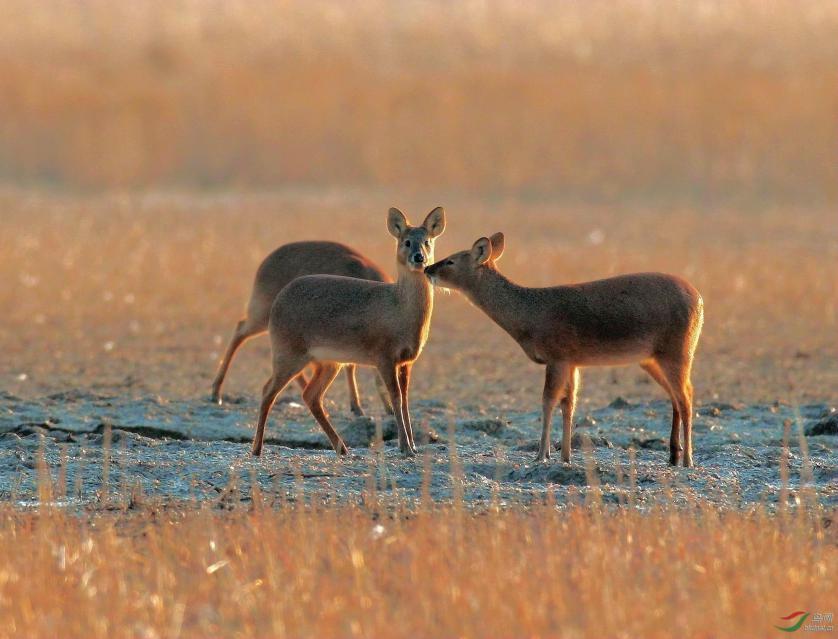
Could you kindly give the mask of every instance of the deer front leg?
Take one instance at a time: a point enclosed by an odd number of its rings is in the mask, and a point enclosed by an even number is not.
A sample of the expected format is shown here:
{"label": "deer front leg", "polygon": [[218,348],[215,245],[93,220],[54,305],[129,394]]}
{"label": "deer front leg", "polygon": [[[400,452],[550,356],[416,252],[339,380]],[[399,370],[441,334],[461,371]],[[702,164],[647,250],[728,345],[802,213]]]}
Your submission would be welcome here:
{"label": "deer front leg", "polygon": [[[541,462],[549,460],[552,446],[550,437],[553,412],[558,400],[559,393],[566,386],[568,377],[570,373],[570,367],[564,363],[549,363],[546,368],[543,395],[543,410],[542,433],[536,461]],[[570,443],[563,441],[562,446],[562,456],[569,455]]]}
{"label": "deer front leg", "polygon": [[398,376],[398,368],[395,363],[389,361],[379,364],[378,369],[382,379],[389,393],[391,402],[393,404],[397,428],[400,452],[408,456],[416,455],[408,444],[408,438],[404,421],[403,400],[400,388]]}
{"label": "deer front leg", "polygon": [[577,368],[570,368],[568,372],[566,385],[564,391],[561,401],[561,405],[563,420],[563,433],[561,454],[563,462],[570,463],[571,455],[572,430],[573,418],[575,407],[579,373]]}
{"label": "deer front leg", "polygon": [[408,441],[408,445],[414,453],[418,452],[415,445],[414,435],[411,422],[409,407],[409,392],[410,376],[412,367],[412,363],[405,363],[399,369],[399,373],[398,377],[402,400],[402,406],[403,420]]}

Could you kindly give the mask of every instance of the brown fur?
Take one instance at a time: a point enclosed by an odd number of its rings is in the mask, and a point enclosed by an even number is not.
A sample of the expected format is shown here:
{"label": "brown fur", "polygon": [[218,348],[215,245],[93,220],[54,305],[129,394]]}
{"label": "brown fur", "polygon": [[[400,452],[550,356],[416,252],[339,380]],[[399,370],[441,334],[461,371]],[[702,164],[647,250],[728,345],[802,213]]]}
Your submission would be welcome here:
{"label": "brown fur", "polygon": [[[561,400],[563,421],[562,460],[570,462],[572,422],[579,380],[579,367],[637,363],[665,389],[672,401],[673,413],[670,443],[670,463],[675,465],[682,450],[684,466],[692,466],[692,414],[693,392],[690,377],[692,362],[703,322],[703,300],[692,284],[675,276],[657,273],[632,274],[578,284],[545,288],[528,288],[512,283],[497,270],[496,263],[504,249],[504,236],[498,232],[490,238],[479,238],[470,250],[454,254],[429,267],[426,272],[435,283],[460,290],[516,340],[530,359],[546,366],[543,400],[543,430],[537,460],[542,461],[550,457],[550,434],[552,415],[557,401]],[[679,442],[679,425],[683,426],[684,446]]]}
{"label": "brown fur", "polygon": [[[278,293],[289,283],[297,277],[314,274],[331,274],[382,282],[393,281],[384,271],[370,260],[353,249],[340,243],[320,241],[307,241],[287,244],[278,248],[266,257],[259,267],[255,276],[246,316],[238,322],[226,351],[220,363],[212,388],[212,400],[221,404],[221,390],[229,367],[237,351],[244,342],[267,331],[271,307]],[[356,379],[354,365],[347,365],[346,372],[351,411],[357,415],[363,415]],[[386,412],[393,414],[389,399],[380,381],[376,379]],[[303,372],[295,378],[301,389],[305,389],[308,382]]]}
{"label": "brown fur", "polygon": [[428,335],[433,304],[433,290],[424,273],[424,266],[432,260],[434,239],[443,232],[446,223],[441,206],[430,213],[421,227],[411,227],[400,210],[389,209],[388,230],[398,240],[396,253],[398,276],[396,283],[384,283],[330,275],[310,275],[297,278],[285,287],[276,298],[270,313],[269,325],[272,347],[273,374],[265,385],[253,448],[253,455],[260,455],[268,415],[277,394],[309,363],[315,362],[315,373],[302,396],[338,453],[346,453],[346,446],[331,424],[322,406],[322,398],[341,365],[351,363],[376,367],[384,382],[395,410],[401,452],[410,456],[416,453],[408,407],[408,390],[411,366],[420,354]]}

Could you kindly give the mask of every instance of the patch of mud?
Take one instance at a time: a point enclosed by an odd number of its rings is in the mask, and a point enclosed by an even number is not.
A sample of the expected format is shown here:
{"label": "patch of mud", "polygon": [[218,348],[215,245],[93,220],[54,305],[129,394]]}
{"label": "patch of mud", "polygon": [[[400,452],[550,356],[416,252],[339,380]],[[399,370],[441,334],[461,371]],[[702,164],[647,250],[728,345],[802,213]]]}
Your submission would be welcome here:
{"label": "patch of mud", "polygon": [[540,433],[540,411],[487,415],[477,409],[456,409],[435,401],[414,401],[413,419],[421,456],[406,460],[398,452],[393,418],[345,417],[338,406],[330,405],[335,425],[351,449],[350,455],[339,460],[306,408],[295,401],[279,402],[271,415],[263,457],[254,460],[249,453],[257,402],[245,397],[219,407],[203,399],[170,401],[157,397],[130,399],[81,391],[67,391],[28,401],[3,392],[0,396],[0,497],[25,505],[36,504],[41,453],[54,481],[66,475],[66,506],[97,504],[103,493],[126,496],[139,494],[165,499],[217,500],[230,493],[231,485],[246,498],[255,480],[263,490],[293,498],[302,494],[334,495],[337,499],[358,500],[371,491],[411,500],[420,498],[424,484],[433,500],[446,500],[461,491],[466,502],[476,505],[495,499],[502,503],[540,501],[549,491],[559,501],[595,490],[608,502],[650,503],[663,498],[704,500],[737,508],[764,501],[771,507],[780,498],[784,423],[791,423],[788,457],[791,490],[814,484],[821,502],[838,506],[838,439],[831,428],[836,414],[829,404],[740,406],[718,403],[698,407],[694,428],[695,469],[672,468],[667,465],[671,409],[667,402],[636,404],[615,400],[609,406],[578,415],[571,466],[559,461],[561,418],[554,425],[554,457],[549,463],[533,462]]}
{"label": "patch of mud", "polygon": [[833,409],[822,420],[806,428],[806,435],[810,436],[829,435],[838,436],[838,412]]}

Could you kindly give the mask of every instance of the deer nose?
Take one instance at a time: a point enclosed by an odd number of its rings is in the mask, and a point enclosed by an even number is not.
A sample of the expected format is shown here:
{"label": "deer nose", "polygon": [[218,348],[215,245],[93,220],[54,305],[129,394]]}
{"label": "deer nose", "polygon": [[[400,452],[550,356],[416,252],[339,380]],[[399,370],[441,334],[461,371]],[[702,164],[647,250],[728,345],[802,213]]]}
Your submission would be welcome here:
{"label": "deer nose", "polygon": [[412,257],[412,261],[415,263],[419,264],[424,263],[425,259],[425,256],[421,253],[415,253]]}

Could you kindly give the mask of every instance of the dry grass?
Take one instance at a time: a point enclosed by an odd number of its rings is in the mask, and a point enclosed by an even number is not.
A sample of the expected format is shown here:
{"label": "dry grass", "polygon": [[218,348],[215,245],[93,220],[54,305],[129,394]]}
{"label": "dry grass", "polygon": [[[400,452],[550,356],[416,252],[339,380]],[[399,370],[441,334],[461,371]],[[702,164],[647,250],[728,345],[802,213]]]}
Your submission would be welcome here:
{"label": "dry grass", "polygon": [[438,507],[396,516],[372,507],[299,504],[270,509],[259,495],[250,508],[155,509],[75,517],[46,506],[38,512],[23,512],[7,507],[0,510],[0,636],[135,637],[344,637],[743,637],[770,636],[779,618],[795,610],[833,612],[838,584],[838,540],[830,528],[823,528],[818,510],[769,516],[764,512],[722,512],[695,505],[683,510],[662,506],[648,512],[603,510],[596,504],[468,513],[457,507]]}
{"label": "dry grass", "polygon": [[114,3],[107,0],[59,1],[1,0],[0,11],[14,19],[0,20],[0,180],[85,186],[172,185],[380,184],[489,191],[567,192],[619,199],[630,193],[698,196],[744,192],[761,198],[783,196],[822,200],[837,193],[834,148],[838,102],[838,5],[828,0],[703,0],[699,2],[571,2],[495,0],[488,2],[291,1],[249,0]]}
{"label": "dry grass", "polygon": [[[81,386],[122,393],[158,393],[168,397],[206,394],[220,353],[244,305],[257,263],[274,246],[297,239],[337,238],[358,247],[392,272],[393,246],[383,222],[388,205],[398,204],[416,219],[441,200],[449,212],[449,229],[437,244],[438,257],[469,246],[479,235],[505,230],[508,249],[501,266],[514,279],[537,286],[584,280],[622,272],[658,270],[682,274],[694,282],[705,296],[707,317],[695,371],[698,400],[819,402],[833,398],[838,382],[838,348],[835,341],[838,291],[834,268],[838,254],[838,220],[830,208],[768,207],[760,210],[633,205],[597,206],[511,198],[492,200],[421,193],[409,195],[375,191],[320,191],[306,193],[199,195],[156,194],[75,198],[18,192],[0,193],[0,306],[5,310],[0,325],[0,386],[14,393],[33,395]],[[536,409],[540,400],[541,373],[503,332],[458,296],[438,295],[430,341],[416,368],[414,398],[433,398],[483,410]],[[599,407],[619,395],[646,400],[662,396],[638,368],[587,370],[581,399]],[[255,395],[269,372],[268,341],[263,337],[246,346],[232,368],[227,390]],[[343,404],[344,384],[336,384],[330,395]],[[362,384],[372,407],[373,385]]]}

